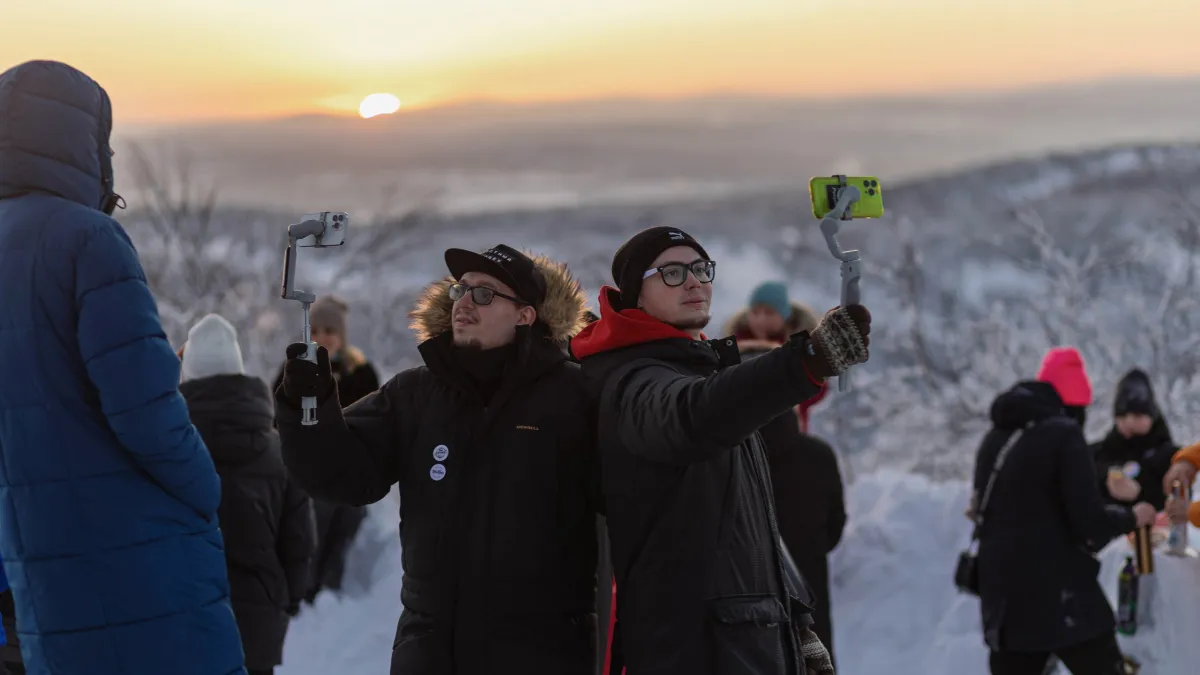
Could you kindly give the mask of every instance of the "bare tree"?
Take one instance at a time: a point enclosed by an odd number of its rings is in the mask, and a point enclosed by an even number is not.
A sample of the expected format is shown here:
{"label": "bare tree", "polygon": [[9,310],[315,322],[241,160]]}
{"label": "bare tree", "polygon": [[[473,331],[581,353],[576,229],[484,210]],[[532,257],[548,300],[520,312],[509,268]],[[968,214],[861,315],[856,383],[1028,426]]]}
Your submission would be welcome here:
{"label": "bare tree", "polygon": [[[218,181],[199,170],[193,156],[185,150],[165,145],[131,147],[133,178],[138,187],[134,209],[125,222],[138,247],[169,338],[178,345],[185,339],[188,328],[211,311],[221,314],[238,328],[248,369],[258,374],[272,373],[282,358],[283,346],[301,338],[300,306],[279,297],[287,218],[220,206]],[[372,357],[390,364],[404,361],[402,354],[411,352],[411,341],[398,339],[397,332],[408,309],[397,304],[411,299],[412,289],[394,286],[390,263],[404,247],[418,244],[426,218],[420,212],[384,213],[377,222],[357,227],[345,246],[306,259],[300,277],[320,295],[338,292],[353,306],[351,318],[366,339],[358,344]]]}
{"label": "bare tree", "polygon": [[[1153,209],[1120,219],[1099,211],[1085,223],[1048,223],[1040,209],[1023,206],[956,246],[1009,269],[1016,286],[988,294],[980,301],[965,298],[953,281],[963,272],[926,264],[910,223],[899,222],[900,246],[889,265],[875,268],[871,286],[888,298],[874,305],[892,311],[871,351],[877,364],[855,379],[861,385],[853,395],[836,399],[831,424],[842,447],[859,447],[847,456],[863,468],[886,462],[939,477],[963,477],[969,472],[978,440],[988,424],[990,406],[996,395],[1019,380],[1032,378],[1046,348],[1072,344],[1082,351],[1097,392],[1095,410],[1106,409],[1118,377],[1132,367],[1144,367],[1153,378],[1165,411],[1180,439],[1197,433],[1197,386],[1200,382],[1200,301],[1195,295],[1196,268],[1194,243],[1200,242],[1200,211],[1181,191],[1168,191]],[[1107,414],[1092,414],[1087,431],[1097,436],[1112,422]],[[1130,232],[1153,232],[1153,238],[1131,238]]]}

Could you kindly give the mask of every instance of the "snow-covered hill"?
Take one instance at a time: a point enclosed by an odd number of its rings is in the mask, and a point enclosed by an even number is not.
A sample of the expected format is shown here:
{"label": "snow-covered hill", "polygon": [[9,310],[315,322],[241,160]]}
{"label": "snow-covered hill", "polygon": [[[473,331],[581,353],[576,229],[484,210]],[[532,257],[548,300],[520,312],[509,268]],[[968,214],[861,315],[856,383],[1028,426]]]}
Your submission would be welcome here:
{"label": "snow-covered hill", "polygon": [[[1200,432],[1200,300],[1195,293],[1200,221],[1200,148],[1182,145],[1122,147],[1001,164],[903,185],[886,184],[887,217],[847,225],[843,244],[864,251],[864,298],[875,315],[872,362],[858,371],[853,392],[835,395],[814,412],[814,428],[840,450],[849,487],[850,526],[834,558],[834,614],[842,672],[848,675],[985,673],[976,604],[952,592],[951,565],[966,536],[964,483],[995,393],[1034,372],[1046,347],[1070,342],[1084,351],[1097,392],[1088,427],[1094,438],[1109,424],[1110,392],[1121,372],[1136,365],[1150,370],[1177,442],[1195,442]],[[786,280],[794,296],[821,309],[837,304],[838,272],[810,213],[805,187],[796,190],[645,206],[630,205],[450,216],[417,213],[371,225],[356,223],[346,250],[304,250],[300,265],[303,284],[321,293],[335,290],[351,300],[350,339],[365,349],[386,376],[417,362],[405,315],[420,285],[444,273],[440,252],[449,246],[486,247],[505,241],[565,259],[593,297],[608,279],[612,251],[634,231],[651,224],[674,224],[700,237],[719,264],[714,299],[714,326],[739,309],[753,286],[768,279]],[[181,340],[190,324],[207,311],[220,311],[239,326],[248,369],[269,378],[301,327],[299,306],[277,299],[284,228],[300,214],[197,208],[197,195],[181,193],[125,220],[140,249],[173,340]],[[391,498],[373,506],[370,534],[354,557],[359,585],[344,600],[326,597],[295,621],[281,675],[385,672],[400,600],[396,504]]]}
{"label": "snow-covered hill", "polygon": [[[1086,356],[1099,397],[1088,430],[1101,433],[1113,383],[1133,365],[1150,370],[1178,439],[1200,435],[1200,297],[1194,293],[1200,239],[1200,146],[1122,147],[1001,164],[894,187],[885,182],[887,214],[882,220],[853,222],[844,229],[843,244],[864,251],[864,298],[876,317],[872,362],[859,370],[857,390],[822,404],[814,428],[839,446],[852,473],[891,467],[943,478],[965,478],[991,400],[999,390],[1035,371],[1042,352],[1052,344],[1075,343]],[[421,285],[444,273],[440,252],[451,245],[483,249],[500,241],[532,248],[567,261],[593,297],[609,278],[612,251],[635,230],[657,222],[679,226],[701,238],[719,263],[714,300],[714,326],[739,309],[753,286],[767,279],[785,279],[794,297],[822,309],[838,304],[838,268],[822,241],[803,186],[791,191],[648,206],[615,206],[495,213],[453,217],[417,212],[376,224],[355,224],[346,250],[303,250],[298,276],[318,293],[337,291],[352,301],[351,337],[388,375],[417,362],[406,313]],[[299,335],[300,307],[278,298],[283,229],[299,215],[198,208],[195,190],[128,218],[173,338],[180,341],[189,325],[207,311],[221,311],[239,327],[249,368],[264,377],[275,374],[285,345]]]}

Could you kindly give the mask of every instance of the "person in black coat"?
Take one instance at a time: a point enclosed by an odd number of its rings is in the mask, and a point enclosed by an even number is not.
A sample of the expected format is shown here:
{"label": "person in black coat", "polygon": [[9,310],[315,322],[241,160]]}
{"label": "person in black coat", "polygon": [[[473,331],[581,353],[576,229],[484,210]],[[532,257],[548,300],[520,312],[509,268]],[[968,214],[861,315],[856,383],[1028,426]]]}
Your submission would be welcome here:
{"label": "person in black coat", "polygon": [[182,352],[182,379],[180,391],[187,403],[190,417],[212,456],[221,480],[221,500],[217,515],[225,542],[232,606],[241,636],[248,675],[269,675],[282,661],[282,650],[289,623],[307,589],[316,536],[311,499],[289,476],[282,460],[278,435],[273,428],[273,403],[265,381],[245,375],[235,328],[218,315],[207,315],[190,330]]}
{"label": "person in black coat", "polygon": [[[1144,371],[1133,369],[1119,380],[1113,405],[1113,426],[1103,440],[1092,445],[1099,485],[1108,503],[1128,505],[1140,500],[1152,504],[1159,512],[1165,508],[1167,496],[1163,486],[1164,478],[1179,447],[1173,440],[1167,424],[1157,404],[1149,377]],[[1132,469],[1129,482],[1109,477],[1110,470],[1128,466]]]}
{"label": "person in black coat", "polygon": [[580,360],[597,404],[603,487],[617,588],[617,618],[612,673],[627,665],[629,673],[687,673],[691,675],[793,675],[834,671],[826,650],[811,629],[809,597],[779,536],[769,469],[758,428],[816,394],[823,380],[867,359],[869,315],[862,306],[831,311],[811,333],[794,334],[784,346],[742,364],[733,338],[706,341],[700,331],[708,324],[715,264],[697,241],[677,228],[658,227],[634,235],[614,256],[612,275],[619,287],[600,290],[600,319],[583,330],[571,343],[572,353]]}
{"label": "person in black coat", "polygon": [[[315,497],[360,506],[381,500],[399,483],[403,585],[390,671],[397,675],[495,675],[535,673],[593,675],[596,664],[596,593],[598,482],[594,417],[578,365],[568,361],[561,342],[580,328],[584,303],[581,289],[564,265],[501,245],[482,253],[450,248],[444,256],[451,276],[427,286],[411,315],[424,365],[399,373],[376,392],[343,410],[330,374],[328,352],[319,348],[317,364],[302,360],[303,344],[289,345],[283,385],[276,393],[276,417],[288,469]],[[306,396],[317,397],[316,426],[301,426],[300,400]]]}
{"label": "person in black coat", "polygon": [[[836,668],[831,611],[828,556],[840,542],[847,520],[842,477],[834,450],[827,442],[801,431],[807,421],[790,412],[776,417],[759,430],[766,449],[780,532],[791,555],[814,595],[812,630],[826,647]],[[761,338],[750,333],[745,340],[737,339],[742,360],[760,356],[783,343],[772,337]],[[793,305],[792,315],[800,331],[817,325],[817,319],[805,306]],[[725,326],[725,332],[736,336],[743,313],[739,313]]]}
{"label": "person in black coat", "polygon": [[1072,348],[1057,348],[1048,354],[1036,381],[1021,382],[995,399],[991,411],[992,428],[981,442],[975,465],[973,511],[983,498],[1002,449],[1013,440],[986,499],[979,532],[978,569],[983,629],[992,675],[1040,675],[1053,654],[1075,675],[1124,674],[1123,659],[1116,642],[1114,614],[1097,580],[1100,564],[1094,555],[1108,540],[1154,521],[1155,507],[1141,502],[1132,508],[1105,504],[1096,488],[1095,471],[1082,429],[1085,408],[1091,401],[1091,389],[1080,355]]}
{"label": "person in black coat", "polygon": [[829,444],[819,438],[800,432],[796,416],[789,411],[773,420],[760,429],[767,455],[781,535],[801,573],[815,595],[812,629],[826,646],[835,665],[828,557],[840,541],[847,521],[844,498],[844,487],[835,452]]}
{"label": "person in black coat", "polygon": [[[380,385],[376,369],[359,348],[349,343],[348,332],[349,305],[336,295],[322,295],[310,306],[310,321],[313,341],[327,350],[330,355],[331,370],[341,404],[347,406],[376,391]],[[317,551],[314,559],[310,585],[304,597],[305,602],[311,604],[322,590],[340,591],[343,584],[348,553],[366,517],[366,508],[313,499],[317,530]],[[284,370],[282,364],[275,379],[272,391],[277,390],[283,382]]]}

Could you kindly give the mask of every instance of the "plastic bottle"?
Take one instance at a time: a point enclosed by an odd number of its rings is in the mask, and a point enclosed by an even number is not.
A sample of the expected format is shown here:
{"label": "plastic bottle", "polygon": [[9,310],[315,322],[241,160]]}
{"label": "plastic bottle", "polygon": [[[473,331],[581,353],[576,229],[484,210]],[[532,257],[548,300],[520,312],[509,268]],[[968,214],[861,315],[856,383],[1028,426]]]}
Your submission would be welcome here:
{"label": "plastic bottle", "polygon": [[1126,561],[1118,577],[1117,620],[1117,632],[1126,635],[1132,635],[1136,633],[1137,627],[1138,587],[1138,578],[1135,567],[1133,556],[1126,556]]}
{"label": "plastic bottle", "polygon": [[[1168,554],[1182,556],[1186,555],[1188,546],[1188,522],[1172,523],[1169,527],[1167,541]],[[1180,481],[1174,481],[1170,497],[1171,501],[1186,499],[1186,494],[1185,489]]]}

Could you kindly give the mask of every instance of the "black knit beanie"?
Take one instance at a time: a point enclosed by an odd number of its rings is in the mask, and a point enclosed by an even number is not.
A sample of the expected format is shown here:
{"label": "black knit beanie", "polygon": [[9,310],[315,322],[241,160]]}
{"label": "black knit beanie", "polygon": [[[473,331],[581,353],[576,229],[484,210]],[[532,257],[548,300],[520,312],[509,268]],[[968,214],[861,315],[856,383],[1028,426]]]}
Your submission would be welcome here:
{"label": "black knit beanie", "polygon": [[1118,384],[1113,406],[1114,418],[1130,413],[1137,413],[1144,414],[1156,419],[1161,415],[1156,402],[1154,393],[1149,376],[1143,371],[1139,369],[1133,369],[1123,376]]}
{"label": "black knit beanie", "polygon": [[645,273],[657,257],[665,250],[678,246],[688,246],[694,249],[705,259],[709,259],[707,252],[692,236],[677,228],[660,226],[644,230],[636,234],[621,246],[614,255],[611,272],[620,294],[620,305],[618,310],[636,308]]}

